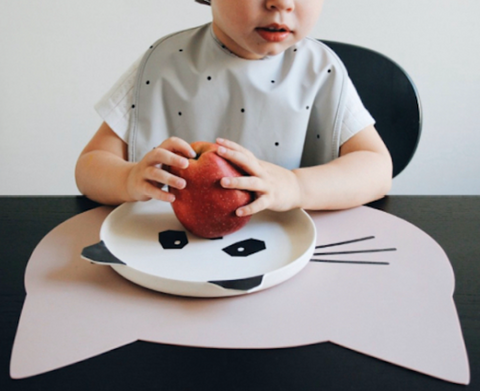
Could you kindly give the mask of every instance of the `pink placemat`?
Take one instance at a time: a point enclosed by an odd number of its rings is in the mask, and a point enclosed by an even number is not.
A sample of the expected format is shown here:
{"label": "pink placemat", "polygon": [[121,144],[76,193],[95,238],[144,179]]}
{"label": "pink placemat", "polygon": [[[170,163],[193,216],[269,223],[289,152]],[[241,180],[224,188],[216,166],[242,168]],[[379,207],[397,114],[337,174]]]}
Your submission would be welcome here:
{"label": "pink placemat", "polygon": [[10,373],[13,378],[24,378],[73,364],[138,340],[179,345],[222,348],[274,348],[298,346],[328,341],[400,366],[448,381],[463,384],[469,384],[469,365],[460,325],[453,300],[454,274],[446,254],[433,239],[410,223],[383,212],[366,207],[337,212],[316,212],[311,214],[317,229],[317,248],[311,262],[297,275],[278,286],[253,294],[221,299],[182,298],[148,290],[125,280],[108,266],[93,265],[80,258],[81,249],[99,241],[99,229],[111,209],[101,207],[76,216],[55,228],[38,244],[26,268],[25,282],[27,293],[13,348]]}

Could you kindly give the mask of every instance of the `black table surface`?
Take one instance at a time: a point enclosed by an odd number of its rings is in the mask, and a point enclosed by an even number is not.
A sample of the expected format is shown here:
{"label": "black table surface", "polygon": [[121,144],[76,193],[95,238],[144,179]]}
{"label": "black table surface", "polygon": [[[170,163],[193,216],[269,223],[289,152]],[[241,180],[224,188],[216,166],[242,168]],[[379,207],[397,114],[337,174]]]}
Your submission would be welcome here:
{"label": "black table surface", "polygon": [[22,380],[11,380],[9,374],[11,351],[25,295],[24,272],[31,253],[42,238],[51,230],[70,217],[98,206],[84,197],[0,197],[0,390],[260,390],[455,390],[459,389],[480,390],[480,196],[390,196],[369,205],[407,220],[426,232],[442,246],[451,261],[456,276],[455,300],[470,361],[471,383],[466,387],[446,382],[375,359],[329,343],[316,344],[302,347],[265,350],[240,350],[193,348],[141,342],[136,342],[74,365]]}

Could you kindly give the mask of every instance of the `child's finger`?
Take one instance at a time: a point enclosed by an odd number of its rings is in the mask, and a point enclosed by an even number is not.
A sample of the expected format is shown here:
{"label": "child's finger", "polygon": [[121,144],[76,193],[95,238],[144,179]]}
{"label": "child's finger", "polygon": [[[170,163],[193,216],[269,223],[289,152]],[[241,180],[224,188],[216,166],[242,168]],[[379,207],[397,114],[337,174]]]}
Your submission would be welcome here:
{"label": "child's finger", "polygon": [[216,143],[222,146],[226,147],[230,149],[237,150],[247,150],[239,144],[227,139],[220,138],[216,138]]}
{"label": "child's finger", "polygon": [[225,177],[221,179],[220,183],[222,187],[229,189],[247,190],[247,191],[264,193],[267,189],[264,181],[262,181],[259,177],[253,176],[245,176],[241,177]]}
{"label": "child's finger", "polygon": [[261,167],[258,160],[254,155],[247,150],[242,147],[241,146],[241,150],[230,149],[222,146],[218,148],[217,153],[222,157],[226,159],[231,162],[250,175],[259,176],[261,172]]}
{"label": "child's finger", "polygon": [[166,149],[160,147],[153,150],[146,155],[146,165],[152,166],[160,164],[182,168],[187,168],[189,163],[187,158],[179,155]]}
{"label": "child's finger", "polygon": [[251,203],[245,206],[241,207],[236,210],[236,213],[239,217],[252,215],[268,208],[268,203],[266,197],[261,196]]}
{"label": "child's finger", "polygon": [[173,187],[178,189],[182,189],[186,187],[186,183],[185,179],[176,176],[160,168],[153,166],[151,166],[146,169],[145,174],[145,178],[150,181]]}
{"label": "child's finger", "polygon": [[170,203],[175,201],[175,197],[174,195],[163,190],[154,184],[152,183],[146,182],[146,186],[145,187],[144,192],[149,198],[167,202],[171,202]]}
{"label": "child's finger", "polygon": [[194,158],[196,155],[196,153],[191,146],[191,145],[184,140],[178,137],[173,136],[165,140],[159,147],[163,148],[175,153],[180,154],[188,158]]}
{"label": "child's finger", "polygon": [[219,138],[217,138],[217,144],[230,150],[237,151],[245,154],[245,155],[253,157],[254,156],[252,152],[246,148],[239,144],[230,140]]}

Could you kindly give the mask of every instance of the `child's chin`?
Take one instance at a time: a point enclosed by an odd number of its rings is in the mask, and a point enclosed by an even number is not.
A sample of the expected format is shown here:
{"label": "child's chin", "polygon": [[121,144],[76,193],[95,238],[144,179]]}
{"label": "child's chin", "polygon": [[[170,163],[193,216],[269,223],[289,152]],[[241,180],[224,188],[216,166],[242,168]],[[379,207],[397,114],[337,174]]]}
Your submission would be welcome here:
{"label": "child's chin", "polygon": [[272,49],[266,52],[263,57],[267,57],[276,56],[281,54],[287,50],[289,46],[283,46],[281,47]]}
{"label": "child's chin", "polygon": [[275,56],[280,54],[282,53],[290,47],[289,45],[271,45],[271,44],[264,48],[259,48],[255,51],[251,51],[239,56],[247,59],[254,60],[258,60],[267,57]]}

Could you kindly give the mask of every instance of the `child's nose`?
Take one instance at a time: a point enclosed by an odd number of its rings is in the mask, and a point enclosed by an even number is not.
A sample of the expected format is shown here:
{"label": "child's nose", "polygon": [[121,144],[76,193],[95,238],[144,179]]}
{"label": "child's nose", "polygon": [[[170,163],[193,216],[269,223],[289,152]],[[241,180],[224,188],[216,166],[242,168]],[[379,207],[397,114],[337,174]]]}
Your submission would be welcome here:
{"label": "child's nose", "polygon": [[272,10],[285,11],[290,12],[294,10],[295,6],[295,1],[293,0],[266,0],[266,5],[267,9]]}

